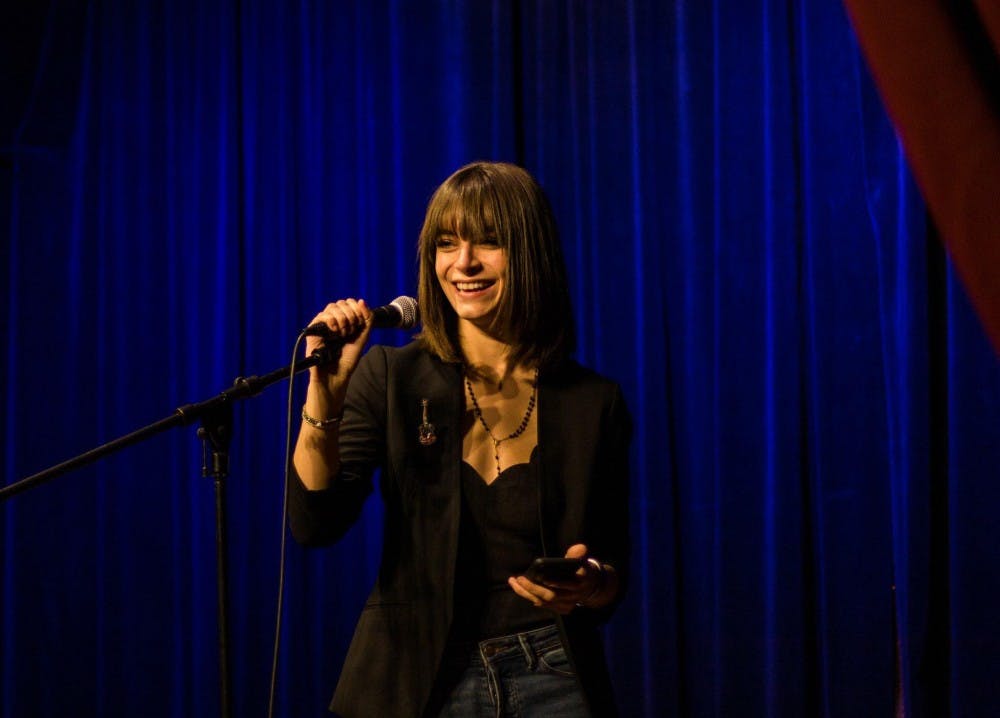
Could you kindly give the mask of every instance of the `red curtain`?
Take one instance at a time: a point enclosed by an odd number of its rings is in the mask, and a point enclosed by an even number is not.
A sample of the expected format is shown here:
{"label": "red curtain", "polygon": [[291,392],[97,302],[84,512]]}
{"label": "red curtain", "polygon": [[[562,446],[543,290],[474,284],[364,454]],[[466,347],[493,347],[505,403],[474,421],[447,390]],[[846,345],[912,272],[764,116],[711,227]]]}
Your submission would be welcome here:
{"label": "red curtain", "polygon": [[949,0],[844,0],[864,52],[889,113],[899,133],[910,164],[958,272],[996,350],[1000,353],[1000,70],[1000,6],[993,0],[960,3]]}

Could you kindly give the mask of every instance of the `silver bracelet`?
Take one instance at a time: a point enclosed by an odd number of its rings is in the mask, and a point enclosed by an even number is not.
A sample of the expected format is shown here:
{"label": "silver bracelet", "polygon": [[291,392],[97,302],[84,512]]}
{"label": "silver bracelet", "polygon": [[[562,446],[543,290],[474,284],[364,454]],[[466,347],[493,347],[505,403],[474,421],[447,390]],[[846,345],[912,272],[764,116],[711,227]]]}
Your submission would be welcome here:
{"label": "silver bracelet", "polygon": [[335,426],[341,422],[342,418],[342,414],[334,418],[323,420],[316,419],[308,414],[304,405],[303,407],[301,417],[307,423],[312,426],[322,430],[327,430]]}

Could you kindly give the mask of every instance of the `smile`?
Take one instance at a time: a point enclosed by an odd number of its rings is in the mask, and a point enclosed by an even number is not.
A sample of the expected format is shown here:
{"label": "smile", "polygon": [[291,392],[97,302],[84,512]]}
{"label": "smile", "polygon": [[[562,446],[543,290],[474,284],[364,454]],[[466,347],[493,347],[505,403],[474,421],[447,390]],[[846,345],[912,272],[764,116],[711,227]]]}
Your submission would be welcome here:
{"label": "smile", "polygon": [[478,281],[469,281],[455,282],[453,283],[457,290],[461,292],[475,292],[483,290],[491,286],[495,283],[495,280],[480,280]]}

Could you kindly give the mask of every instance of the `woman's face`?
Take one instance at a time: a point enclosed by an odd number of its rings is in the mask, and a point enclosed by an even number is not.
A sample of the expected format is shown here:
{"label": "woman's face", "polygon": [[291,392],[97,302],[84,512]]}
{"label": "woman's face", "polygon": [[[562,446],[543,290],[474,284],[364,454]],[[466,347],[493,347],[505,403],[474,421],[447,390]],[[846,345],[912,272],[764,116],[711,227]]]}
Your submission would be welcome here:
{"label": "woman's face", "polygon": [[484,330],[489,327],[498,309],[503,290],[507,264],[506,252],[500,247],[494,234],[487,232],[485,236],[472,239],[464,238],[453,232],[443,232],[436,238],[435,268],[437,277],[444,293],[459,319],[473,324]]}

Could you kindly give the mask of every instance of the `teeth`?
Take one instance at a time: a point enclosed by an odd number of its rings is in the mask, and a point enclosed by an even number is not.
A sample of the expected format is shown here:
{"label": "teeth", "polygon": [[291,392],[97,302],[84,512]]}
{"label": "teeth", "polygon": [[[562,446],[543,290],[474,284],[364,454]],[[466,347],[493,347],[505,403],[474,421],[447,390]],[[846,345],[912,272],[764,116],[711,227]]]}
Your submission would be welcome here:
{"label": "teeth", "polygon": [[477,281],[475,282],[456,282],[455,285],[458,290],[463,291],[477,291],[490,286],[493,283],[489,281]]}

